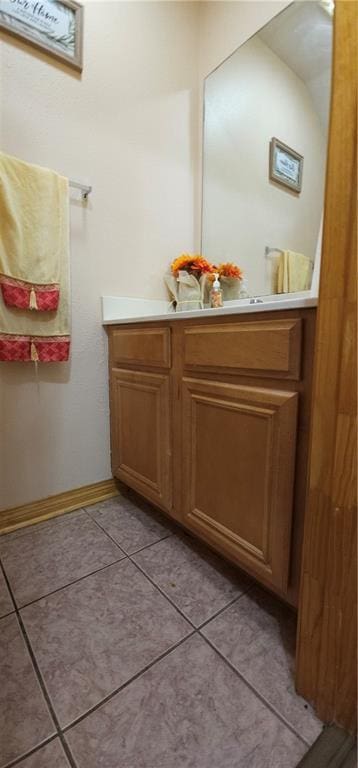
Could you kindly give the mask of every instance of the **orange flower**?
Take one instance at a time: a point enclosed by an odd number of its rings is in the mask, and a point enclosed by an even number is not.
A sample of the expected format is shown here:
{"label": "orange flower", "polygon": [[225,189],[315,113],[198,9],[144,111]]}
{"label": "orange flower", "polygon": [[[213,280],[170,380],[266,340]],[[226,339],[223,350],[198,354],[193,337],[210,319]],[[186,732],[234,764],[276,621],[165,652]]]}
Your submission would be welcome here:
{"label": "orange flower", "polygon": [[171,270],[173,274],[177,275],[180,270],[185,270],[192,274],[196,274],[199,278],[201,274],[213,272],[213,267],[203,256],[199,255],[183,253],[172,262],[171,266]]}
{"label": "orange flower", "polygon": [[218,266],[217,271],[219,273],[219,277],[229,277],[236,278],[241,280],[243,276],[243,272],[238,266],[233,263],[223,263]]}

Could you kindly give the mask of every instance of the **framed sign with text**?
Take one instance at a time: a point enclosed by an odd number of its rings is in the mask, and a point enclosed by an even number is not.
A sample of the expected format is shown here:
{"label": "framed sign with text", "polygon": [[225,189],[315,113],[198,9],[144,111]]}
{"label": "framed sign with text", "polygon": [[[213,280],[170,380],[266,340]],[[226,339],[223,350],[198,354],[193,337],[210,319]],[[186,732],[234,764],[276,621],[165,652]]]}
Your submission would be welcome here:
{"label": "framed sign with text", "polygon": [[273,137],[270,143],[270,166],[269,175],[270,179],[288,188],[297,193],[301,193],[302,185],[303,161],[303,156],[298,153],[282,142]]}
{"label": "framed sign with text", "polygon": [[0,30],[4,30],[48,53],[60,60],[65,62],[78,70],[82,71],[83,6],[73,0],[0,0]]}

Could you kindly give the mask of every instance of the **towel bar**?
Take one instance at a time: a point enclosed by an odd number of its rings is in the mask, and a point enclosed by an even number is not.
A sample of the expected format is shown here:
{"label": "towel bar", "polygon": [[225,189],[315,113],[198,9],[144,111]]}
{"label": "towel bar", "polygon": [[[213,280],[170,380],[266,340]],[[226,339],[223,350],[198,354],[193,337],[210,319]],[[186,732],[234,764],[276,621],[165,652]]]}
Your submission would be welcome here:
{"label": "towel bar", "polygon": [[[284,253],[283,249],[272,247],[266,245],[265,248],[265,257],[268,258],[272,253],[277,252],[275,253],[280,254]],[[314,261],[311,259],[309,259],[310,263],[313,268],[314,265]]]}
{"label": "towel bar", "polygon": [[92,190],[92,186],[85,185],[81,183],[77,182],[73,180],[69,180],[69,183],[70,187],[78,189],[81,191],[81,197],[85,202],[88,198],[89,193],[90,194]]}

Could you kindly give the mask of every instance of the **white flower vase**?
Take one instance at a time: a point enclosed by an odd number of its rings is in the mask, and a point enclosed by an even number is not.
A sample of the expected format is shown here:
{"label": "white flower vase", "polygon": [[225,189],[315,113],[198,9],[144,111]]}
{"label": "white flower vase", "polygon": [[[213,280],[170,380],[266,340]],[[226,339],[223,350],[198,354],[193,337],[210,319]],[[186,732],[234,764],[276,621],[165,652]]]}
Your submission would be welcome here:
{"label": "white flower vase", "polygon": [[175,303],[176,311],[186,311],[203,309],[203,298],[205,275],[202,275],[199,279],[185,270],[180,270],[178,276],[168,275],[165,276],[165,281],[171,295],[173,303]]}
{"label": "white flower vase", "polygon": [[220,283],[223,293],[223,301],[237,300],[240,296],[241,282],[240,278],[234,277],[229,277],[222,276],[220,279]]}

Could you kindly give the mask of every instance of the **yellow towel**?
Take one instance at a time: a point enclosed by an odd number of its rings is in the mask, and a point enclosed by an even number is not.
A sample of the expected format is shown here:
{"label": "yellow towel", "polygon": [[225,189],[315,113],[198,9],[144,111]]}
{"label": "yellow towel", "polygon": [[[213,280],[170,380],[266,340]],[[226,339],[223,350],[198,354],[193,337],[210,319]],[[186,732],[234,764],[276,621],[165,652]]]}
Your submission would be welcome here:
{"label": "yellow towel", "polygon": [[310,259],[302,254],[287,250],[281,253],[279,260],[277,275],[277,293],[287,293],[303,291],[309,289],[311,284],[311,276],[312,268]]}
{"label": "yellow towel", "polygon": [[[50,230],[57,231],[57,252],[59,257],[57,271],[57,278],[59,289],[59,303],[56,311],[49,311],[33,312],[28,309],[9,306],[5,303],[3,295],[0,291],[0,361],[27,361],[31,360],[49,362],[68,361],[70,344],[69,291],[69,212],[68,195],[61,194],[55,209],[51,210],[51,219],[59,219],[60,225],[50,224]],[[15,229],[16,237],[23,231],[23,224],[21,211],[13,212],[13,225]],[[40,277],[40,268],[45,279],[49,279],[50,271],[43,262],[39,267],[36,277]],[[34,232],[34,241],[41,247],[39,234]],[[1,237],[4,229],[2,217],[0,221]],[[56,261],[52,258],[52,270]],[[45,262],[45,251],[41,249],[43,256]],[[1,163],[1,171],[5,167]]]}
{"label": "yellow towel", "polygon": [[61,264],[68,259],[68,242],[64,235],[64,229],[67,225],[66,206],[68,202],[68,180],[50,170],[26,163],[0,152],[0,282],[3,298],[6,305],[23,309],[27,308],[44,311],[53,311],[58,307]]}

